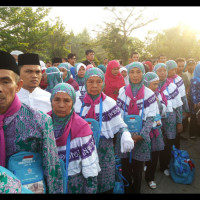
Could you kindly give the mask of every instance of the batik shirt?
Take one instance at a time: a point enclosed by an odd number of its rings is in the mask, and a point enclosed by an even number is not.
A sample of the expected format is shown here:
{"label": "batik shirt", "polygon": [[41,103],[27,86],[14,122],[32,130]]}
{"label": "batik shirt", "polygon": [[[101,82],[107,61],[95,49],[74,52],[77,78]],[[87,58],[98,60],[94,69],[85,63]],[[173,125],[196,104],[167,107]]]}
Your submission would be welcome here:
{"label": "batik shirt", "polygon": [[20,110],[13,115],[4,119],[4,126],[3,126],[5,138],[6,150],[6,162],[10,156],[18,152],[22,151],[37,152],[41,154],[43,159],[43,167],[44,175],[46,180],[47,192],[50,193],[63,193],[63,183],[60,165],[53,129],[52,123],[52,119],[41,111],[37,111],[22,103]]}
{"label": "batik shirt", "polygon": [[183,102],[182,102],[180,94],[177,87],[174,83],[170,83],[163,92],[167,99],[166,119],[164,119],[162,120],[164,132],[165,132],[167,138],[170,139],[175,139],[176,137],[176,124],[178,123],[182,123],[182,108]]}
{"label": "batik shirt", "polygon": [[198,81],[194,78],[191,79],[190,88],[190,93],[192,104],[191,109],[192,107],[192,113],[195,113],[194,108],[194,106],[192,105],[197,104],[200,102],[200,82]]}

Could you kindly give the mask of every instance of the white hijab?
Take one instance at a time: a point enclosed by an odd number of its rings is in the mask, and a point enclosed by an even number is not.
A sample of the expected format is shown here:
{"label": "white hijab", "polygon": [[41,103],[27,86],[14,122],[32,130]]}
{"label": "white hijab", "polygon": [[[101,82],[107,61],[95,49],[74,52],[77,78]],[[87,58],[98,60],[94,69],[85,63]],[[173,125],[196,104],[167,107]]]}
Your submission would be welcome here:
{"label": "white hijab", "polygon": [[[125,84],[128,85],[129,83],[129,79],[128,72],[126,77],[124,77]],[[125,67],[121,67],[120,70],[120,74],[122,71],[126,71],[127,73],[127,69]]]}

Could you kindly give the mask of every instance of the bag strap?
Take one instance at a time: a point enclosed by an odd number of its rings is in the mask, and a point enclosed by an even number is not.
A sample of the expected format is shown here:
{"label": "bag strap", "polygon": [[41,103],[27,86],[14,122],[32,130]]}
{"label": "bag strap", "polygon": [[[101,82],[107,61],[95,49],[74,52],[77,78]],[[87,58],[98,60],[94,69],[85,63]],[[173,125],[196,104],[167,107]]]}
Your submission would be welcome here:
{"label": "bag strap", "polygon": [[[144,107],[144,97],[143,99],[143,103],[142,107],[141,120],[142,122],[141,127],[143,125],[143,121]],[[132,163],[132,150],[129,154],[129,163]],[[125,110],[127,98],[127,95],[126,95],[124,107],[124,111],[123,120],[125,116]]]}
{"label": "bag strap", "polygon": [[67,182],[68,184],[68,171],[69,161],[70,147],[71,133],[71,129],[67,138],[66,151],[66,193],[68,193],[68,187],[67,189],[68,185]]}
{"label": "bag strap", "polygon": [[[101,96],[100,100],[99,115],[99,126],[98,141],[96,143],[97,148],[98,148],[99,140],[101,132],[102,124],[102,117],[103,105],[103,101]],[[82,114],[85,103],[83,101],[80,112],[80,117],[82,117]]]}
{"label": "bag strap", "polygon": [[120,173],[119,172],[119,176],[126,182],[126,186],[124,183],[124,187],[128,187],[129,185],[129,183],[125,177]]}

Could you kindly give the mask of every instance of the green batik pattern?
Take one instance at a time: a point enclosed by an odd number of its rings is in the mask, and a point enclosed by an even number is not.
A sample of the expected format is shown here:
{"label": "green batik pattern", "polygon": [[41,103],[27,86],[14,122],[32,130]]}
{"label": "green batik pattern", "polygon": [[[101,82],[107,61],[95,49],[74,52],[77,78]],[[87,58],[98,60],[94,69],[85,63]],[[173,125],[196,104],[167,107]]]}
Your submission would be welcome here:
{"label": "green batik pattern", "polygon": [[12,121],[6,127],[5,133],[6,135],[7,155],[8,156],[18,152],[23,151],[36,152],[41,153],[43,160],[43,166],[44,174],[47,185],[47,193],[63,193],[63,184],[61,171],[55,139],[53,129],[52,123],[52,119],[47,115],[40,111],[36,111],[29,107],[24,104],[23,103],[21,108],[18,112],[16,117],[14,117]]}

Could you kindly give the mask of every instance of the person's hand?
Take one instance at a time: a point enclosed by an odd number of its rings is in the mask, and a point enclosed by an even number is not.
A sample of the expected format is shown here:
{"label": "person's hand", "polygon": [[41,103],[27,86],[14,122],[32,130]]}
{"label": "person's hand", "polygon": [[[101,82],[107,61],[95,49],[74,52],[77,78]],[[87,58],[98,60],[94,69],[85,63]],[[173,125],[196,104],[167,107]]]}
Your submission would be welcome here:
{"label": "person's hand", "polygon": [[177,126],[177,133],[181,133],[183,130],[183,128],[182,123],[178,123]]}
{"label": "person's hand", "polygon": [[122,153],[131,152],[131,151],[134,147],[134,142],[132,138],[131,139],[131,135],[130,132],[126,132],[128,131],[124,132],[123,133],[121,139],[121,151]]}
{"label": "person's hand", "polygon": [[135,133],[132,137],[135,143],[143,139],[142,136],[140,136],[136,134]]}

